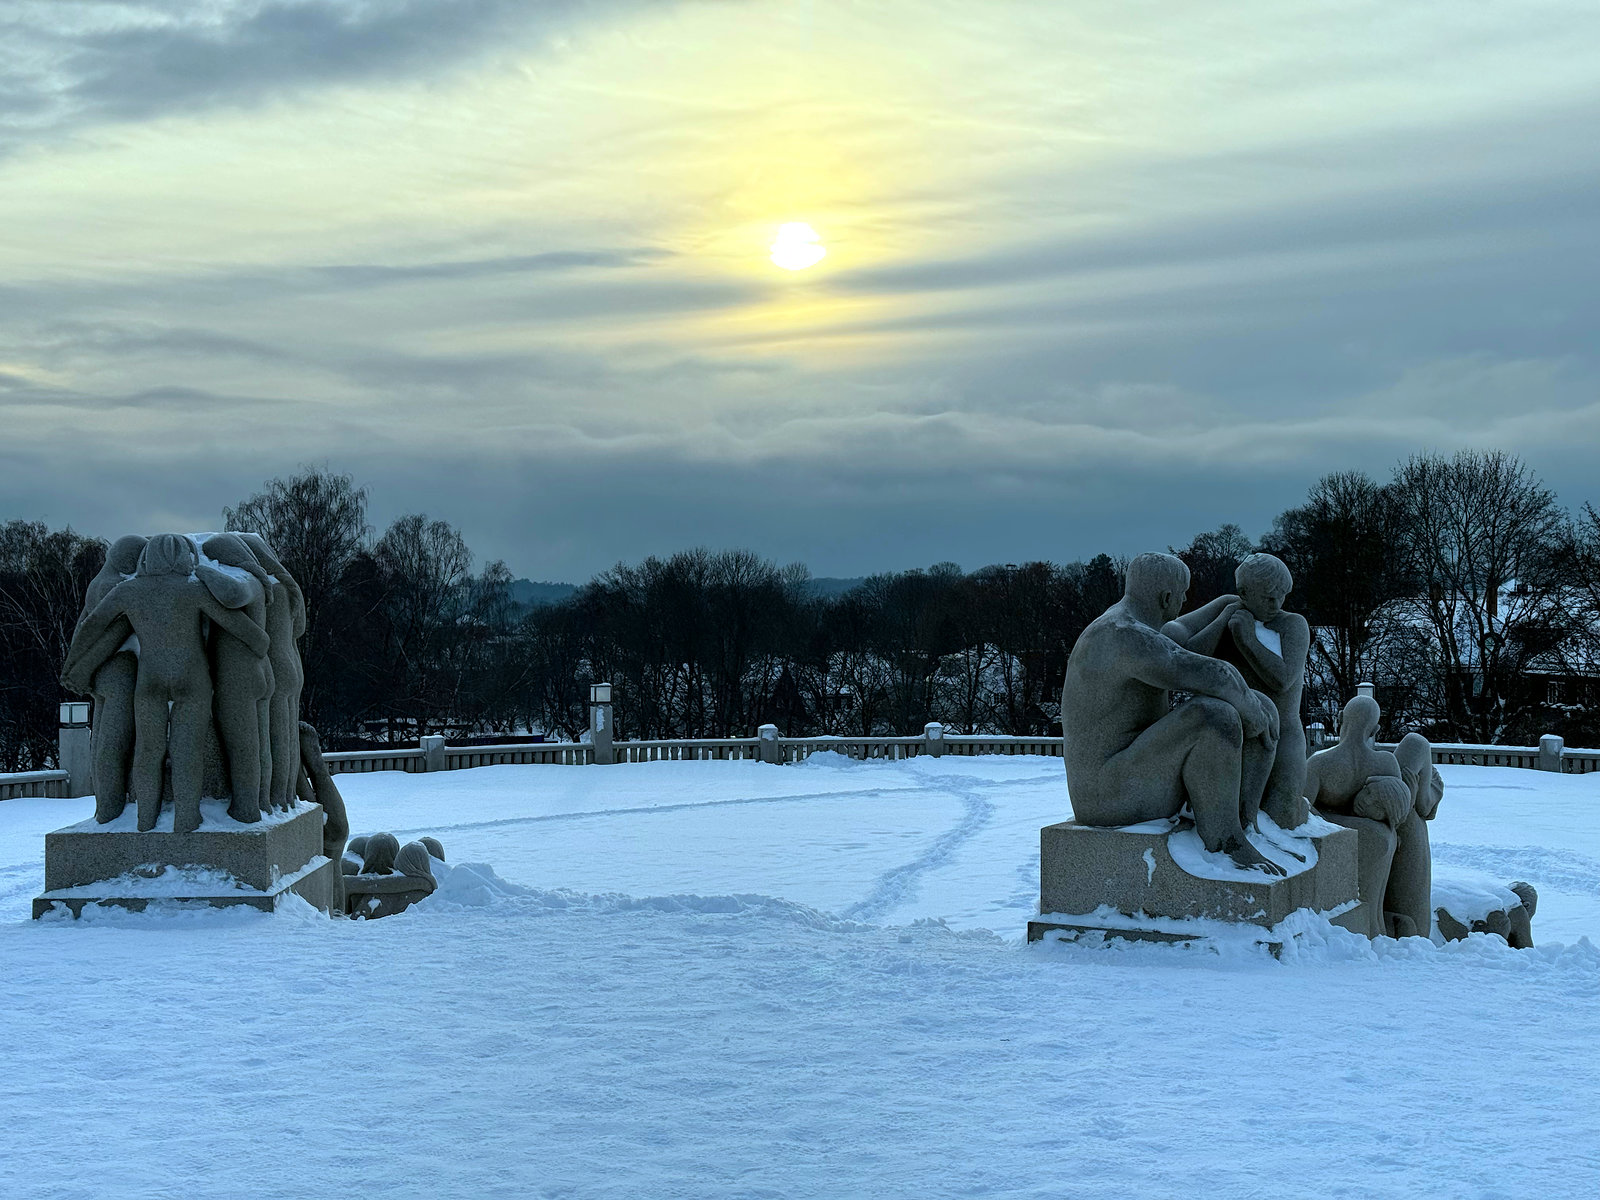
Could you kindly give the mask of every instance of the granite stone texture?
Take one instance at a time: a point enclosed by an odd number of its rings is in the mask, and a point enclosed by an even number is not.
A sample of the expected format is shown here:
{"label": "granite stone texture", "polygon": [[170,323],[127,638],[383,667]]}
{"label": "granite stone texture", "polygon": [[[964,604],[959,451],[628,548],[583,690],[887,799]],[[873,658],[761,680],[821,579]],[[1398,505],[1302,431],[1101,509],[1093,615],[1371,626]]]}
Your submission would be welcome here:
{"label": "granite stone texture", "polygon": [[155,830],[138,831],[131,812],[105,825],[89,820],[45,835],[45,893],[34,901],[35,918],[50,910],[55,902],[65,902],[76,916],[85,903],[101,902],[140,910],[153,899],[201,901],[217,905],[245,904],[270,911],[288,894],[300,895],[324,911],[332,909],[339,866],[323,852],[324,813],[319,805],[304,803],[248,824],[228,818],[226,801],[203,801],[200,828],[185,834],[171,831],[172,810],[165,811]]}
{"label": "granite stone texture", "polygon": [[1353,831],[1322,824],[1310,837],[1281,840],[1283,845],[1314,849],[1316,861],[1294,867],[1283,876],[1234,869],[1225,860],[1197,862],[1198,843],[1184,851],[1185,862],[1206,871],[1200,875],[1175,860],[1171,840],[1187,832],[1155,821],[1130,829],[1109,829],[1082,825],[1070,820],[1041,829],[1041,920],[1029,923],[1029,940],[1037,940],[1049,928],[1064,928],[1060,916],[1081,915],[1093,926],[1092,914],[1104,905],[1130,917],[1151,917],[1166,920],[1205,919],[1272,927],[1299,909],[1338,913],[1344,925],[1357,899],[1357,838]]}

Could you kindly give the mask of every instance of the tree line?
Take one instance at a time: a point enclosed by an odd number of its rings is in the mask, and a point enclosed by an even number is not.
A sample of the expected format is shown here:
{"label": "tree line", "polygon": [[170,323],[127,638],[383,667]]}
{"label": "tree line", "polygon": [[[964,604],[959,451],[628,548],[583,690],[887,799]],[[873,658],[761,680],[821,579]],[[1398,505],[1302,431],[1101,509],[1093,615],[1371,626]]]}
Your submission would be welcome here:
{"label": "tree line", "polygon": [[[411,513],[378,534],[367,524],[367,492],[346,475],[316,468],[274,481],[222,513],[225,528],[261,532],[301,583],[307,603],[304,710],[331,748],[407,743],[426,733],[495,739],[532,731],[570,740],[586,729],[589,684],[613,683],[618,738],[744,737],[768,721],[790,736],[906,734],[936,719],[952,731],[1036,735],[1059,732],[1059,694],[1069,651],[1079,632],[1120,595],[1123,560],[1102,553],[1086,562],[1002,564],[967,572],[950,563],[872,576],[840,595],[820,595],[803,565],[782,566],[749,551],[691,550],[610,568],[558,603],[527,607],[512,601],[512,573],[498,560],[478,568],[460,532],[446,522]],[[1377,683],[1390,734],[1413,727],[1441,741],[1527,742],[1548,731],[1588,745],[1600,740],[1600,517],[1590,505],[1570,515],[1525,463],[1500,451],[1411,456],[1384,482],[1353,470],[1324,476],[1256,542],[1230,524],[1173,549],[1191,568],[1190,608],[1232,590],[1236,564],[1256,549],[1279,555],[1296,579],[1290,603],[1315,629],[1307,676],[1305,719],[1328,722],[1364,679]],[[103,562],[104,542],[15,520],[0,526],[0,770],[38,769],[54,760],[59,670],[87,583]]]}

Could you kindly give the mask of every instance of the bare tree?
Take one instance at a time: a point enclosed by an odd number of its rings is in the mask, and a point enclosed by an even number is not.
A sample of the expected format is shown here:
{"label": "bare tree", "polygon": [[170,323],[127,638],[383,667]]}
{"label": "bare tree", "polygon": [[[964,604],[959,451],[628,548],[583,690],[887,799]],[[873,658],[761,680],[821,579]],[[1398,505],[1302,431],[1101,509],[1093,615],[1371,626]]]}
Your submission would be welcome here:
{"label": "bare tree", "polygon": [[1513,685],[1533,662],[1556,651],[1572,634],[1573,615],[1568,607],[1561,551],[1570,544],[1569,521],[1553,495],[1520,459],[1501,451],[1462,451],[1447,459],[1438,455],[1415,455],[1397,468],[1394,487],[1405,527],[1401,545],[1409,575],[1421,586],[1410,607],[1431,635],[1435,710],[1445,733],[1458,740],[1499,742],[1528,715],[1526,693]]}

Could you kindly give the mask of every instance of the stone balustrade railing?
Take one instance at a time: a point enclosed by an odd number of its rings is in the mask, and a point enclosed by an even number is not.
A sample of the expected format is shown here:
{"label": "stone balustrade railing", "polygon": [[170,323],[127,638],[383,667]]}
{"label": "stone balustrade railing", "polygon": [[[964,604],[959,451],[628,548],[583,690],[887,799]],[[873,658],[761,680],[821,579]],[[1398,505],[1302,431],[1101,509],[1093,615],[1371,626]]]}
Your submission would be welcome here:
{"label": "stone balustrade railing", "polygon": [[[333,752],[324,756],[332,774],[389,771],[420,773],[502,765],[589,765],[603,760],[607,751],[613,763],[672,761],[744,760],[793,764],[822,751],[859,759],[901,760],[917,756],[1030,755],[1061,757],[1063,738],[949,734],[936,723],[928,725],[922,735],[903,737],[832,736],[784,738],[769,724],[751,738],[646,740],[603,743],[598,756],[595,744],[566,742],[450,747],[440,735],[424,737],[419,748]],[[1600,772],[1600,749],[1565,748],[1560,737],[1546,735],[1537,746],[1441,743],[1432,746],[1435,764],[1513,767],[1576,774]],[[61,797],[87,793],[76,788],[66,770],[0,774],[0,800],[24,797]]]}

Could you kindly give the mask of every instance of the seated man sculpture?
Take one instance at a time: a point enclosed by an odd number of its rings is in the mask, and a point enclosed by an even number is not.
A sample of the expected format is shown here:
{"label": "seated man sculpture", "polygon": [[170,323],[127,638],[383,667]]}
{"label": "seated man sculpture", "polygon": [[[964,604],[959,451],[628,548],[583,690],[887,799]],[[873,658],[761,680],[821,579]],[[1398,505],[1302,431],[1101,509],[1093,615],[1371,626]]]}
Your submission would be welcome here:
{"label": "seated man sculpture", "polygon": [[[1283,869],[1253,849],[1245,834],[1254,824],[1278,742],[1277,709],[1267,697],[1250,689],[1234,665],[1184,649],[1161,630],[1181,612],[1189,582],[1188,566],[1171,554],[1148,553],[1137,556],[1127,567],[1124,597],[1087,627],[1069,657],[1062,702],[1065,765],[1075,820],[1084,825],[1112,827],[1177,816],[1187,803],[1205,849],[1227,855],[1238,866],[1282,876]],[[1194,697],[1172,708],[1171,691],[1189,692]]]}
{"label": "seated man sculpture", "polygon": [[1428,936],[1431,930],[1431,855],[1425,822],[1434,816],[1442,793],[1442,783],[1431,765],[1431,749],[1421,735],[1409,734],[1401,744],[1407,771],[1396,754],[1377,749],[1374,740],[1382,710],[1372,697],[1357,696],[1344,707],[1337,745],[1313,755],[1307,763],[1306,795],[1322,817],[1355,830],[1359,833],[1359,896],[1367,910],[1369,936]]}
{"label": "seated man sculpture", "polygon": [[1276,753],[1260,807],[1281,829],[1299,829],[1309,814],[1304,794],[1307,748],[1300,710],[1311,633],[1305,617],[1282,608],[1293,582],[1287,566],[1272,554],[1258,553],[1247,556],[1236,569],[1237,596],[1226,595],[1164,626],[1163,632],[1191,651],[1220,658],[1236,666],[1249,686],[1271,698],[1278,714],[1279,734]]}

